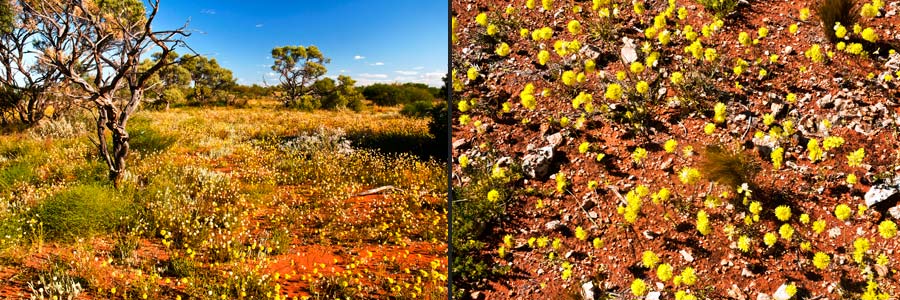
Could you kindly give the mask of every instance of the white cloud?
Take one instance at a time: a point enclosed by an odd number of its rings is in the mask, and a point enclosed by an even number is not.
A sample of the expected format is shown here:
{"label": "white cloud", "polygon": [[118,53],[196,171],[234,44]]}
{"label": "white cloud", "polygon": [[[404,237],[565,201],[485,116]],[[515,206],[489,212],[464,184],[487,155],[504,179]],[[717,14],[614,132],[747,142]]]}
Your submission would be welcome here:
{"label": "white cloud", "polygon": [[377,83],[385,83],[390,81],[386,79],[380,79],[360,78],[354,78],[355,81],[356,79],[356,86],[365,86]]}
{"label": "white cloud", "polygon": [[439,79],[448,74],[444,73],[446,72],[428,72],[421,75],[425,78],[435,78]]}
{"label": "white cloud", "polygon": [[354,58],[354,60],[358,60],[365,59],[365,57],[360,55],[355,55]]}
{"label": "white cloud", "polygon": [[360,77],[367,78],[386,78],[389,76],[386,74],[375,74],[365,73],[361,73],[357,75]]}
{"label": "white cloud", "polygon": [[203,9],[199,12],[203,14],[214,15],[216,14],[216,10],[212,9]]}
{"label": "white cloud", "polygon": [[377,62],[373,64],[370,65],[375,66],[382,66],[385,64],[382,62]]}
{"label": "white cloud", "polygon": [[398,76],[393,79],[396,82],[415,82],[417,78],[413,76]]}
{"label": "white cloud", "polygon": [[417,71],[413,71],[397,70],[396,73],[407,76],[419,74],[418,73]]}
{"label": "white cloud", "polygon": [[261,24],[256,24],[255,26],[256,28],[260,28],[264,26],[264,24],[263,24],[259,23]]}
{"label": "white cloud", "polygon": [[414,67],[413,70],[420,70],[424,69],[424,66],[416,66],[418,67]]}

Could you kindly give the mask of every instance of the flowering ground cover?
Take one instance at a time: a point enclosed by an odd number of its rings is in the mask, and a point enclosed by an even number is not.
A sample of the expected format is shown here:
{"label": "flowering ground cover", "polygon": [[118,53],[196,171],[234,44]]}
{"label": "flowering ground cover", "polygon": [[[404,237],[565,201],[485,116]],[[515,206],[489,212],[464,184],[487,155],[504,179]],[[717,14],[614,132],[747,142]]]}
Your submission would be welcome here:
{"label": "flowering ground cover", "polygon": [[[396,107],[362,112],[304,112],[277,108],[273,101],[253,101],[249,108],[175,108],[165,111],[142,110],[129,122],[132,146],[130,166],[118,190],[106,180],[106,170],[90,140],[90,116],[69,116],[20,132],[5,133],[0,138],[0,284],[0,299],[146,299],[446,299],[447,268],[446,165],[438,159],[415,155],[419,146],[431,140],[427,120],[400,116]],[[381,186],[392,186],[375,193],[363,193]]]}
{"label": "flowering ground cover", "polygon": [[898,143],[900,64],[900,20],[897,1],[669,1],[453,0],[452,7],[453,142],[452,295],[462,299],[895,299],[900,292],[897,270],[897,179],[900,162]]}

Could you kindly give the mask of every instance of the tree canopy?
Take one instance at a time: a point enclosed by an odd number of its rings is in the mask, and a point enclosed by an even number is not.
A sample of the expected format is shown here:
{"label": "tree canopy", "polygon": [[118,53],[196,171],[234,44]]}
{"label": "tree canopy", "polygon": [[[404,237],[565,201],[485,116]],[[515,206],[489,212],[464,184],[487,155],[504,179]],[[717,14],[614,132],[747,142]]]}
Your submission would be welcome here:
{"label": "tree canopy", "polygon": [[304,96],[310,96],[311,89],[308,87],[328,72],[324,64],[329,63],[330,59],[324,56],[316,46],[311,45],[307,47],[301,46],[287,46],[277,47],[272,50],[271,55],[274,60],[272,70],[278,74],[280,83],[283,93],[283,101],[286,106],[309,106],[304,103],[297,104],[298,101],[311,100],[310,97],[300,98]]}

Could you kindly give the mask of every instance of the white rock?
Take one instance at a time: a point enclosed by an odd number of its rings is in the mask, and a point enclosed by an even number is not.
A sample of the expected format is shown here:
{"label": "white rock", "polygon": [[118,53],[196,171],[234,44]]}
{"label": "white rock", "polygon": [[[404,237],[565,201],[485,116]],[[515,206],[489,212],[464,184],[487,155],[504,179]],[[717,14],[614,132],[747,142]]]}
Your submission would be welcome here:
{"label": "white rock", "polygon": [[890,56],[890,59],[886,62],[885,67],[887,69],[895,71],[900,70],[900,53],[894,53],[896,54]]}
{"label": "white rock", "polygon": [[889,209],[888,208],[888,213],[894,218],[900,220],[900,206],[896,206]]}
{"label": "white rock", "polygon": [[646,295],[645,300],[659,300],[661,296],[661,292],[650,292]]}
{"label": "white rock", "polygon": [[694,259],[692,255],[688,252],[682,249],[683,250],[679,250],[679,254],[688,262],[692,262]]}
{"label": "white rock", "polygon": [[791,298],[791,295],[788,295],[787,290],[787,286],[786,284],[782,284],[776,291],[773,295],[774,300],[787,300]]}
{"label": "white rock", "polygon": [[735,284],[734,284],[727,290],[727,295],[733,299],[740,300],[744,300],[748,299],[746,297],[739,287]]}
{"label": "white rock", "polygon": [[624,44],[621,50],[621,56],[625,61],[627,63],[631,63],[637,60],[638,56],[637,55],[636,47],[633,40],[624,36],[622,39],[623,44]]}
{"label": "white rock", "polygon": [[582,284],[582,296],[584,300],[592,300],[596,299],[595,292],[594,293],[595,287],[592,281],[589,281]]}
{"label": "white rock", "polygon": [[759,293],[757,297],[757,300],[772,300],[772,298],[767,294],[763,293]]}
{"label": "white rock", "polygon": [[873,185],[864,197],[866,205],[870,207],[887,199],[899,193],[900,193],[900,187],[896,184],[898,177],[893,180],[889,180],[884,183]]}
{"label": "white rock", "polygon": [[835,238],[841,235],[841,229],[838,227],[834,227],[828,231],[829,237],[834,238]]}

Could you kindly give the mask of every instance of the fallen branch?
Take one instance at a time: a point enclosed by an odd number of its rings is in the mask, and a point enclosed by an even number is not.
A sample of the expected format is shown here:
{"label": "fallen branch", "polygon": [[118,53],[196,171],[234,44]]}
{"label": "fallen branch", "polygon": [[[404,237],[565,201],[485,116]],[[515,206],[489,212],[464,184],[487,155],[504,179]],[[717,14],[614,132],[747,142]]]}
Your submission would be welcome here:
{"label": "fallen branch", "polygon": [[383,186],[365,191],[362,192],[354,195],[355,196],[366,196],[376,194],[381,194],[389,190],[401,190],[391,185],[386,185],[388,186]]}

